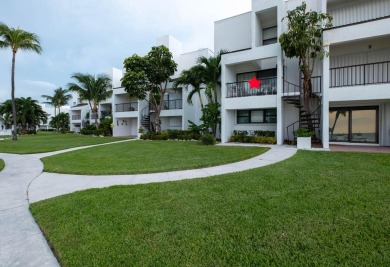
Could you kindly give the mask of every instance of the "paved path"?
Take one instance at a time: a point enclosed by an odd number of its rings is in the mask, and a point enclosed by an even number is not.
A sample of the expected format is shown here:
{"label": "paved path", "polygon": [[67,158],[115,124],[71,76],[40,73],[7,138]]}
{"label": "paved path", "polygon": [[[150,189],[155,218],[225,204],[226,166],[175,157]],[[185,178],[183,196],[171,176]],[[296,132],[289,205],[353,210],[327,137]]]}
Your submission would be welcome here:
{"label": "paved path", "polygon": [[264,166],[275,163],[293,156],[297,150],[291,147],[281,146],[273,146],[270,151],[251,159],[235,163],[220,166],[191,170],[160,173],[132,175],[89,176],[81,175],[69,175],[46,173],[42,173],[43,165],[39,158],[84,148],[76,148],[47,153],[28,155],[0,154],[0,158],[4,160],[6,165],[4,169],[0,174],[0,267],[21,266],[25,267],[32,266],[60,266],[28,209],[29,202],[33,202],[81,190],[92,188],[100,188],[115,185],[122,185],[169,181],[206,177],[221,174],[235,172]]}

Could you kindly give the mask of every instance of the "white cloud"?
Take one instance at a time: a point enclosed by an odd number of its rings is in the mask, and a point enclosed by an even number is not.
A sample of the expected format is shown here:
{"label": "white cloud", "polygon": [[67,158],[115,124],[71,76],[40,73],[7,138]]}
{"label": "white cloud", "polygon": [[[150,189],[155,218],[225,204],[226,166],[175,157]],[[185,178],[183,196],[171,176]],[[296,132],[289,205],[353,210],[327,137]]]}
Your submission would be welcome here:
{"label": "white cloud", "polygon": [[[84,72],[95,73],[104,72],[111,67],[121,68],[125,58],[135,53],[144,54],[149,51],[151,46],[155,45],[155,39],[166,34],[171,34],[183,43],[184,53],[206,47],[213,50],[214,27],[214,21],[250,11],[251,0],[185,0],[168,0],[164,1],[148,0],[113,0],[107,1],[85,0],[37,0],[33,1],[17,0],[0,0],[0,7],[2,14],[1,21],[13,27],[19,27],[40,35],[43,51],[41,55],[29,52],[22,52],[17,54],[16,77],[16,95],[21,96],[49,94],[51,90],[58,86],[66,87],[72,73],[77,72]],[[10,90],[10,75],[11,55],[10,51],[0,51],[0,102]]]}

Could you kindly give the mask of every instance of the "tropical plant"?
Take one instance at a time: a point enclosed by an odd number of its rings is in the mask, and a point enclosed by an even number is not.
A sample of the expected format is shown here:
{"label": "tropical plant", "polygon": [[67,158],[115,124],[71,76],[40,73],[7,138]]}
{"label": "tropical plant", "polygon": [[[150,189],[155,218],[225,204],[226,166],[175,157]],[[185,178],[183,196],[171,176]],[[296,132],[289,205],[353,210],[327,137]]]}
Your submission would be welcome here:
{"label": "tropical plant", "polygon": [[221,120],[220,104],[218,103],[208,103],[202,111],[203,115],[200,119],[203,123],[203,126],[207,128],[207,129],[211,128],[214,136],[216,135],[217,125],[220,124]]}
{"label": "tropical plant", "polygon": [[0,23],[0,48],[11,48],[12,52],[12,57],[11,80],[11,93],[12,107],[13,121],[12,140],[16,141],[17,139],[16,128],[17,124],[16,117],[17,119],[16,112],[17,114],[15,99],[15,63],[16,53],[20,50],[32,51],[40,54],[42,50],[39,38],[36,34],[25,31],[19,28],[9,28],[5,23]]}
{"label": "tropical plant", "polygon": [[68,103],[69,100],[72,99],[72,95],[71,94],[67,94],[71,91],[67,89],[63,89],[60,87],[54,90],[54,94],[52,96],[48,95],[43,95],[40,97],[46,98],[48,101],[42,103],[46,103],[52,105],[54,108],[55,116],[57,115],[56,110],[58,107],[58,114],[60,114],[61,113],[60,108]]}
{"label": "tropical plant", "polygon": [[187,103],[191,105],[192,105],[192,99],[193,97],[197,92],[201,107],[202,111],[204,107],[202,96],[201,93],[202,87],[206,82],[206,70],[204,66],[200,65],[195,65],[188,70],[184,70],[176,80],[174,81],[173,86],[176,90],[180,85],[186,86],[191,85],[193,89],[191,91],[188,95],[187,99]]}
{"label": "tropical plant", "polygon": [[[34,100],[29,97],[28,98],[20,97],[22,98],[17,98],[13,101],[11,100],[7,100],[2,104],[0,106],[0,113],[4,114],[3,117],[12,117],[12,120],[17,122],[17,127],[15,127],[15,133],[18,126],[20,130],[24,131],[31,130],[35,130],[42,123],[46,123],[47,121],[48,114],[41,109],[43,108],[39,105],[37,100]],[[15,103],[16,111],[17,109],[16,117],[14,117],[13,112],[13,102]]]}
{"label": "tropical plant", "polygon": [[149,102],[155,110],[155,129],[157,133],[161,133],[161,124],[160,115],[163,105],[164,94],[167,92],[167,87],[170,81],[170,77],[174,74],[177,69],[177,64],[173,59],[172,54],[166,46],[158,46],[152,47],[151,51],[146,56],[142,57],[135,54],[132,56],[124,60],[124,67],[127,71],[122,79],[122,85],[127,93],[132,97],[136,97],[141,100],[145,100],[149,95]]}
{"label": "tropical plant", "polygon": [[58,130],[64,130],[69,128],[70,122],[70,117],[68,113],[64,113],[62,112],[57,115],[53,117],[52,118],[49,124],[51,126],[49,127],[55,128]]}
{"label": "tropical plant", "polygon": [[[54,108],[54,117],[58,116],[57,115],[57,107],[58,109],[58,114],[60,114],[61,113],[60,108],[68,103],[68,101],[72,98],[72,94],[68,94],[69,90],[67,89],[63,89],[60,87],[56,89],[55,88],[53,96],[47,95],[43,95],[40,97],[45,97],[48,101],[42,103],[46,103],[52,105]],[[52,127],[57,129],[58,130],[59,130],[59,126],[52,126]],[[54,120],[54,122],[58,121],[59,120]]]}
{"label": "tropical plant", "polygon": [[73,91],[78,93],[81,100],[87,100],[95,118],[95,126],[98,130],[99,125],[97,119],[98,121],[98,108],[99,104],[112,96],[112,90],[107,90],[112,88],[111,79],[108,75],[104,74],[99,74],[96,76],[89,74],[75,73],[70,77],[77,81],[77,83],[70,83],[67,85],[69,90]]}
{"label": "tropical plant", "polygon": [[198,58],[198,64],[199,64],[204,67],[204,77],[206,84],[206,93],[213,102],[216,103],[218,102],[217,89],[217,88],[220,84],[221,70],[221,63],[222,55],[228,51],[226,50],[220,50],[217,55],[208,58],[204,56]]}
{"label": "tropical plant", "polygon": [[296,137],[313,137],[315,134],[315,132],[305,128],[298,128],[296,132]]}
{"label": "tropical plant", "polygon": [[287,30],[279,36],[279,41],[286,57],[290,58],[299,57],[299,69],[303,75],[304,106],[304,110],[309,110],[309,101],[312,90],[311,79],[316,61],[319,57],[321,59],[328,55],[328,52],[324,49],[322,37],[323,31],[332,27],[332,17],[328,14],[312,11],[306,12],[306,3],[304,2],[295,9],[287,12],[287,16],[283,20],[288,19]]}

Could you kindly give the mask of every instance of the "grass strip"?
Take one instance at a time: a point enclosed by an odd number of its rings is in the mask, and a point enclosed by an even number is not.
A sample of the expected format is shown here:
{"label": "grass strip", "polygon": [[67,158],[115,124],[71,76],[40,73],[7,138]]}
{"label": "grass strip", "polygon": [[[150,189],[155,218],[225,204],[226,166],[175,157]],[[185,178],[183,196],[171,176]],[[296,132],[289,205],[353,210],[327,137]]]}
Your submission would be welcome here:
{"label": "grass strip", "polygon": [[43,158],[44,168],[45,172],[76,174],[96,175],[152,173],[170,171],[199,168],[219,165],[244,160],[258,155],[267,151],[269,148],[253,147],[231,146],[204,146],[200,142],[182,141],[142,141],[142,140],[97,147],[80,150]]}
{"label": "grass strip", "polygon": [[299,151],[297,155],[281,163],[247,171],[201,179],[130,186],[121,186],[83,191],[31,204],[30,209],[53,247],[62,266],[304,266],[390,266],[390,154]]}
{"label": "grass strip", "polygon": [[0,152],[6,153],[23,154],[28,154],[48,152],[61,150],[81,146],[92,145],[106,143],[115,141],[124,140],[123,138],[101,137],[96,137],[73,134],[66,134],[45,132],[41,132],[36,135],[32,135],[18,136],[18,141],[13,141],[10,139],[0,141]]}

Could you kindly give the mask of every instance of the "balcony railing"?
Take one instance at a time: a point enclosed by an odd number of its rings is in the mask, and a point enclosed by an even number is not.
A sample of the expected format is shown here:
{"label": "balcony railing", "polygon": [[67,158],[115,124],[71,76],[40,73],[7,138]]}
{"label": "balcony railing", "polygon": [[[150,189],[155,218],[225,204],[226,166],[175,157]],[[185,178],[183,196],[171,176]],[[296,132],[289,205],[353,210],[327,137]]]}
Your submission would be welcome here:
{"label": "balcony railing", "polygon": [[162,109],[164,110],[181,109],[182,109],[182,99],[177,99],[173,100],[164,100],[163,103]]}
{"label": "balcony railing", "polygon": [[[162,104],[162,110],[167,110],[182,109],[182,99],[175,99],[173,100],[164,100]],[[154,112],[154,107],[149,102],[149,110],[152,112]]]}
{"label": "balcony railing", "polygon": [[382,62],[366,64],[347,66],[343,67],[331,68],[330,71],[330,87],[338,87],[351,86],[364,85],[386,83],[390,83],[390,61]]}
{"label": "balcony railing", "polygon": [[81,120],[81,115],[72,115],[72,120]]}
{"label": "balcony railing", "polygon": [[272,78],[267,78],[259,79],[262,81],[259,87],[260,88],[250,88],[249,82],[248,81],[229,83],[227,83],[227,92],[226,97],[229,98],[241,97],[252,96],[273,95],[277,94],[277,81],[276,77],[270,77]]}
{"label": "balcony railing", "polygon": [[123,112],[138,111],[138,102],[129,102],[131,103],[127,103],[117,104],[115,106],[115,111],[118,112]]}
{"label": "balcony railing", "polygon": [[110,110],[103,110],[105,111],[101,111],[100,114],[101,117],[111,117],[112,115],[112,111]]}

